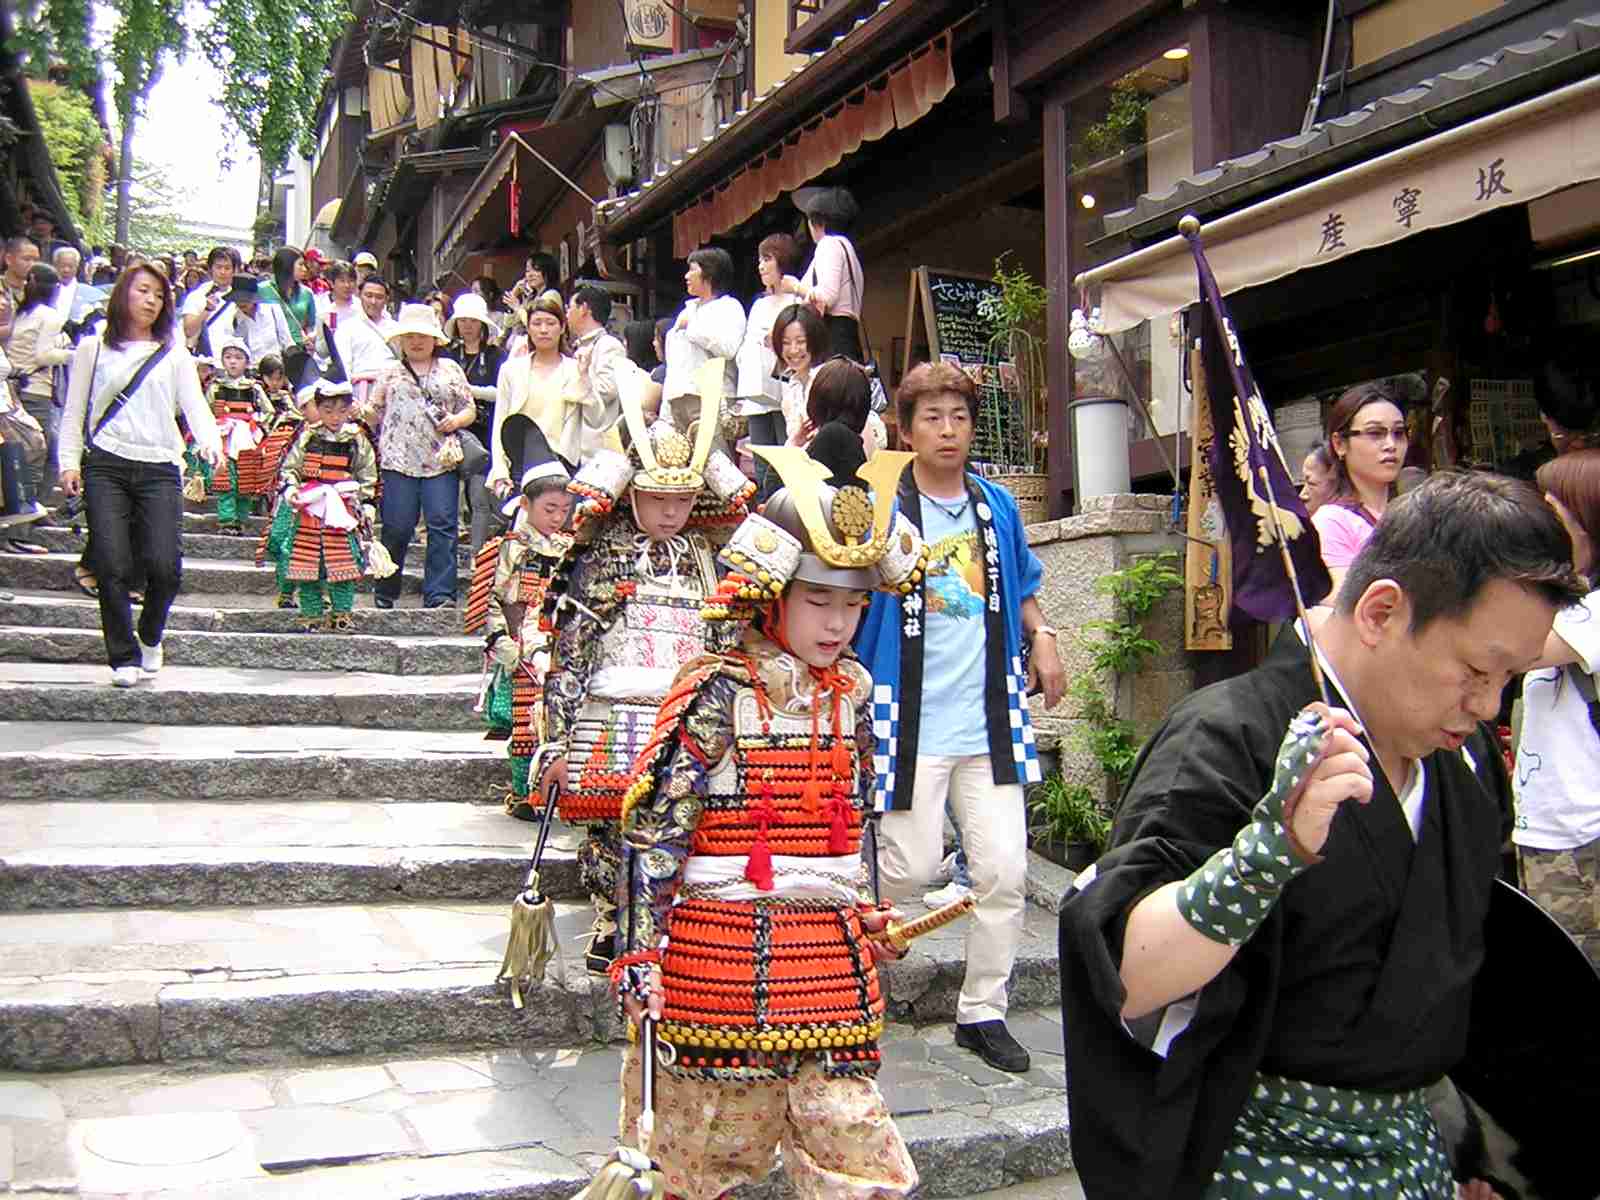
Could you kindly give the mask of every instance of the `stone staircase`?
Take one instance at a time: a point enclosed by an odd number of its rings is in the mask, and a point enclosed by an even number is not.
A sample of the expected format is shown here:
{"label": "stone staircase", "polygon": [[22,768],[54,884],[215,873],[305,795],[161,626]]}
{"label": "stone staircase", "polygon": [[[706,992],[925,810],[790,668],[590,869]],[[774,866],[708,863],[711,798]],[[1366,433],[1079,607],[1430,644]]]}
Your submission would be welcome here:
{"label": "stone staircase", "polygon": [[[307,1197],[570,1197],[615,1144],[620,1027],[606,991],[579,970],[579,936],[589,923],[573,857],[578,835],[558,826],[543,878],[555,897],[566,965],[516,1011],[494,981],[533,826],[506,819],[497,804],[508,778],[503,743],[484,743],[474,712],[480,654],[453,610],[420,611],[414,589],[390,612],[358,599],[356,635],[297,634],[292,612],[274,610],[272,574],[251,564],[255,540],[218,535],[211,517],[187,514],[185,588],[168,627],[166,667],[157,679],[126,691],[109,688],[94,603],[70,589],[78,539],[68,527],[34,526],[50,557],[0,556],[0,916],[0,1189],[106,1196]],[[925,1197],[961,1197],[1032,1181],[1029,1196],[1072,1196],[1052,915],[1043,903],[1032,907],[1013,985],[1013,1030],[1035,1054],[1028,1076],[1001,1075],[950,1042],[963,959],[960,927],[927,938],[888,974],[891,1019],[881,1083],[920,1166]],[[1046,902],[1053,885],[1044,869],[1032,884]],[[776,1178],[749,1195],[783,1192]]]}

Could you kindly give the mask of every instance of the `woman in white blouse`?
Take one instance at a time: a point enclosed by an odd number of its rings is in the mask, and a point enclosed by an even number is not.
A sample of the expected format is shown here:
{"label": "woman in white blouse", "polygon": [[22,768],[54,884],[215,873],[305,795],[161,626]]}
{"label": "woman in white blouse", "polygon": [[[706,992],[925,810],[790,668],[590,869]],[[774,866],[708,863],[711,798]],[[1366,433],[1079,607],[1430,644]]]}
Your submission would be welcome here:
{"label": "woman in white blouse", "polygon": [[[84,495],[92,542],[103,635],[114,687],[130,687],[161,668],[166,617],[181,584],[182,462],[185,441],[175,418],[181,409],[199,455],[217,469],[224,461],[218,429],[200,388],[194,362],[176,328],[171,283],[152,267],[142,264],[125,270],[111,293],[103,334],[82,340],[72,362],[60,444],[61,485],[67,496]],[[141,574],[146,579],[145,597],[136,631],[132,623],[129,584]]]}
{"label": "woman in white blouse", "polygon": [[[7,350],[13,371],[12,383],[18,386],[22,408],[37,422],[47,439],[45,460],[28,466],[27,479],[31,499],[42,502],[55,485],[58,427],[54,417],[53,368],[67,362],[71,356],[70,344],[63,332],[64,314],[55,307],[60,280],[53,267],[41,262],[28,269],[23,296],[16,314]],[[44,547],[14,538],[7,544],[14,552],[44,553]]]}
{"label": "woman in white blouse", "polygon": [[[750,445],[782,445],[787,437],[782,410],[783,390],[777,356],[772,343],[772,332],[781,311],[792,304],[792,298],[781,290],[783,276],[796,268],[799,252],[793,237],[780,233],[763,238],[758,247],[758,274],[765,290],[750,306],[744,341],[738,353],[737,414],[746,418]],[[765,500],[781,485],[774,470],[759,456],[754,462],[759,499]]]}
{"label": "woman in white blouse", "polygon": [[851,194],[842,187],[801,188],[794,193],[794,202],[806,216],[809,235],[814,245],[813,258],[801,277],[784,276],[782,289],[813,307],[823,317],[829,332],[829,356],[844,356],[864,364],[864,342],[859,324],[864,304],[864,272],[856,250],[843,231],[859,212]]}
{"label": "woman in white blouse", "polygon": [[689,297],[665,340],[667,374],[663,389],[663,417],[668,417],[681,431],[700,416],[696,372],[711,358],[725,359],[724,396],[730,407],[737,391],[737,355],[745,337],[746,313],[740,301],[729,293],[736,279],[732,257],[722,248],[706,247],[691,252],[684,281]]}

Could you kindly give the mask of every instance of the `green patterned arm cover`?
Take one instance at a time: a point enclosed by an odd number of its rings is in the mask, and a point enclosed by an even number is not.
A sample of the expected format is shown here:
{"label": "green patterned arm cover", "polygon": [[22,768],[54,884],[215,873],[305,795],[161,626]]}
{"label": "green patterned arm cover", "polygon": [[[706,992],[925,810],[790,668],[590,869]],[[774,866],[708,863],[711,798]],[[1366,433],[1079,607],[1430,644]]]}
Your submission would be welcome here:
{"label": "green patterned arm cover", "polygon": [[1297,848],[1285,823],[1285,806],[1320,758],[1332,729],[1324,715],[1308,709],[1293,717],[1278,752],[1272,786],[1253,809],[1253,820],[1240,831],[1231,845],[1219,850],[1179,886],[1177,908],[1190,925],[1209,940],[1237,948],[1258,929],[1288,882],[1318,859]]}

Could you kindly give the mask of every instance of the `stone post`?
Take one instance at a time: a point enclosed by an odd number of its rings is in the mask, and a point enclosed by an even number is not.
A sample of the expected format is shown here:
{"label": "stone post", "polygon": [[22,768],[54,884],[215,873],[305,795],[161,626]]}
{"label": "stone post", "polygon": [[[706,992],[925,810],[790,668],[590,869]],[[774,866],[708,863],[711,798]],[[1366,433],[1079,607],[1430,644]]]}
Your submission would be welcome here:
{"label": "stone post", "polygon": [[[1113,599],[1096,588],[1097,579],[1138,559],[1163,552],[1183,553],[1184,539],[1167,531],[1170,496],[1115,494],[1088,499],[1080,515],[1027,526],[1028,542],[1044,564],[1044,578],[1039,598],[1047,621],[1060,630],[1059,647],[1068,682],[1090,665],[1085,642],[1089,622],[1118,618]],[[1121,681],[1116,700],[1117,715],[1134,722],[1141,739],[1151,734],[1173,705],[1194,688],[1193,655],[1183,649],[1183,591],[1177,587],[1145,618],[1145,632],[1164,647],[1137,677]],[[1032,703],[1032,717],[1042,750],[1058,756],[1066,780],[1088,784],[1097,796],[1106,792],[1105,776],[1071,733],[1080,723],[1074,702],[1069,698],[1047,713],[1037,697]]]}

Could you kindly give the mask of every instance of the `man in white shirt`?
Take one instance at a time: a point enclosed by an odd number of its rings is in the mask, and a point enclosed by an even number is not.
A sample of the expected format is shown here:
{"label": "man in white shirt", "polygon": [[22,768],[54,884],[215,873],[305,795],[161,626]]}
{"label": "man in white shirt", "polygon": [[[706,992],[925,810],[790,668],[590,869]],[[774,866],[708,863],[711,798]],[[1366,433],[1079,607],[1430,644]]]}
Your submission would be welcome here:
{"label": "man in white shirt", "polygon": [[226,298],[228,306],[217,319],[215,328],[244,341],[249,351],[250,361],[259,363],[267,354],[280,355],[297,343],[291,334],[282,307],[276,303],[260,303],[258,282],[253,275],[237,275]]}
{"label": "man in white shirt", "polygon": [[63,322],[73,317],[73,307],[78,297],[79,290],[78,273],[82,258],[75,247],[64,245],[57,248],[52,257],[52,265],[59,279],[59,287],[52,307],[61,315]]}
{"label": "man in white shirt", "polygon": [[597,426],[596,449],[603,431],[610,429],[621,417],[619,371],[631,369],[625,349],[621,341],[607,331],[605,324],[611,314],[611,298],[604,288],[591,283],[578,286],[568,304],[568,329],[574,340],[574,356],[584,391],[603,408]]}
{"label": "man in white shirt", "polygon": [[365,403],[366,394],[374,380],[397,361],[388,341],[397,330],[397,323],[387,312],[388,288],[381,275],[372,274],[361,284],[358,303],[349,317],[340,317],[334,324],[334,340],[347,377],[351,382],[358,406]]}
{"label": "man in white shirt", "polygon": [[211,277],[209,281],[194,288],[184,297],[182,312],[183,333],[189,348],[194,351],[201,332],[219,313],[225,303],[238,267],[238,254],[230,247],[217,246],[212,248],[207,257],[206,264]]}

